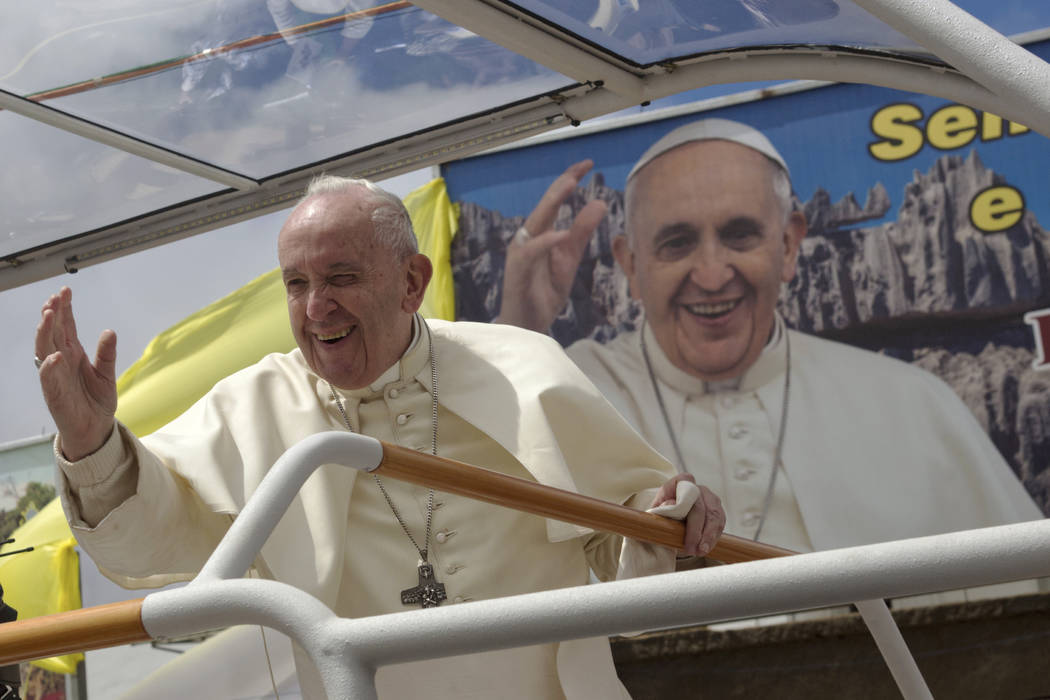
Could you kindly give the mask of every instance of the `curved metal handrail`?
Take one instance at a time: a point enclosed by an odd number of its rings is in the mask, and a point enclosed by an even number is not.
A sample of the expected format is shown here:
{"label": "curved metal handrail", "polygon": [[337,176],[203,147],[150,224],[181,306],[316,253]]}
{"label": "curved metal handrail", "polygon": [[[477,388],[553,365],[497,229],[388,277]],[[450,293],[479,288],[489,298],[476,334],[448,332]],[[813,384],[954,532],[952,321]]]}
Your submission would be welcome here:
{"label": "curved metal handrail", "polygon": [[[682,524],[648,514],[347,433],[318,433],[289,449],[266,476],[200,574],[188,587],[152,593],[143,599],[0,625],[0,664],[150,639],[180,636],[237,624],[263,624],[290,636],[313,658],[331,697],[375,698],[374,673],[380,665],[495,649],[694,624],[865,601],[858,604],[885,657],[905,698],[931,697],[918,671],[880,599],[1050,575],[1050,520],[792,556],[790,551],[759,545],[746,555],[765,560],[697,570],[357,619],[339,618],[316,598],[285,583],[229,578],[243,574],[303,481],[321,464],[354,462],[354,467],[472,497],[586,525],[611,524],[610,530],[667,544],[682,541]],[[726,536],[715,550],[739,557],[734,538]]]}

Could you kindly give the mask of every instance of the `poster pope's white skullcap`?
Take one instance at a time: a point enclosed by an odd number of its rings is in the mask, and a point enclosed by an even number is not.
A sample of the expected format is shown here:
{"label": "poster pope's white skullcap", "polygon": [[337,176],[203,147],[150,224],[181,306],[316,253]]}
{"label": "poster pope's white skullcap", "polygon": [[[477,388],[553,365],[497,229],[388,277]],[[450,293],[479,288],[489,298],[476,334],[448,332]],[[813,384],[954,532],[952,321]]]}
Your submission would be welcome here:
{"label": "poster pope's white skullcap", "polygon": [[628,174],[628,182],[646,165],[659,156],[683,144],[696,141],[715,140],[724,140],[733,142],[752,149],[768,157],[780,166],[786,173],[790,173],[788,166],[774,146],[761,132],[743,123],[717,118],[710,118],[697,121],[678,127],[665,135],[647,149]]}

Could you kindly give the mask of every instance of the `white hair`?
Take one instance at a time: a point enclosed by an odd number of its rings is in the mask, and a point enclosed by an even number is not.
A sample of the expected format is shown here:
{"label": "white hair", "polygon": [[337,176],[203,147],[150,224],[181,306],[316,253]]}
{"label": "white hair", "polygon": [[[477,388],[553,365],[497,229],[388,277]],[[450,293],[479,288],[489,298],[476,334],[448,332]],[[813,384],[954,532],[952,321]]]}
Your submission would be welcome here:
{"label": "white hair", "polygon": [[375,238],[380,244],[392,250],[397,257],[402,260],[418,252],[418,245],[409,214],[400,198],[366,179],[360,178],[350,178],[326,174],[313,177],[299,203],[311,197],[326,194],[350,194],[360,188],[366,189],[376,203],[372,211],[371,216]]}

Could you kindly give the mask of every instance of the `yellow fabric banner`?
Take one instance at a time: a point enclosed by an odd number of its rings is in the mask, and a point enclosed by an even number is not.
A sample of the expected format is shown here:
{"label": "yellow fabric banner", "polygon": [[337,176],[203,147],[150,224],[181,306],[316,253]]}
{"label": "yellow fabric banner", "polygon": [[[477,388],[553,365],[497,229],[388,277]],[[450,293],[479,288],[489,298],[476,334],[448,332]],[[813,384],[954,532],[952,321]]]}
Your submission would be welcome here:
{"label": "yellow fabric banner", "polygon": [[[0,557],[0,575],[4,588],[4,602],[16,610],[20,620],[81,608],[78,560],[74,539],[68,527],[59,500],[55,499],[13,533],[14,543],[0,547],[0,553],[32,546],[34,551]],[[33,664],[50,671],[69,674],[76,673],[76,664],[84,658],[82,652],[68,655],[36,660]]]}
{"label": "yellow fabric banner", "polygon": [[420,251],[429,257],[434,267],[433,277],[428,287],[420,312],[426,318],[434,318],[453,321],[455,317],[454,285],[450,259],[451,243],[458,229],[459,206],[450,201],[443,178],[438,178],[406,195],[403,200],[412,220]]}
{"label": "yellow fabric banner", "polygon": [[286,352],[295,347],[287,316],[284,288],[279,270],[274,269],[164,331],[151,341],[141,357],[118,378],[117,385],[119,398],[117,416],[134,434],[141,437],[168,423],[183,412],[210,389],[218,380],[255,362],[270,352]]}

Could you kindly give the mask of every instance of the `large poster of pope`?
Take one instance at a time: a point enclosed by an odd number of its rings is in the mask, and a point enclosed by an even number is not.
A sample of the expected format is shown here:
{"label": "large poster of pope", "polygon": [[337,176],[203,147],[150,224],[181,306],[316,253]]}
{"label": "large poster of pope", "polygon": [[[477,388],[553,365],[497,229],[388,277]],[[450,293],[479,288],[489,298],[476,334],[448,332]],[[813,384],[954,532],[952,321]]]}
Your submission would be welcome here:
{"label": "large poster of pope", "polygon": [[[708,483],[727,501],[730,531],[801,549],[856,544],[1031,519],[1050,512],[1050,241],[1050,202],[1044,192],[1050,141],[1019,123],[937,98],[862,85],[808,85],[620,118],[441,166],[450,196],[460,207],[460,228],[451,248],[459,320],[505,321],[504,273],[543,239],[593,218],[579,265],[556,315],[533,330],[550,333],[634,426],[673,463]],[[587,172],[557,197],[550,223],[533,232],[525,224],[566,173]]]}

